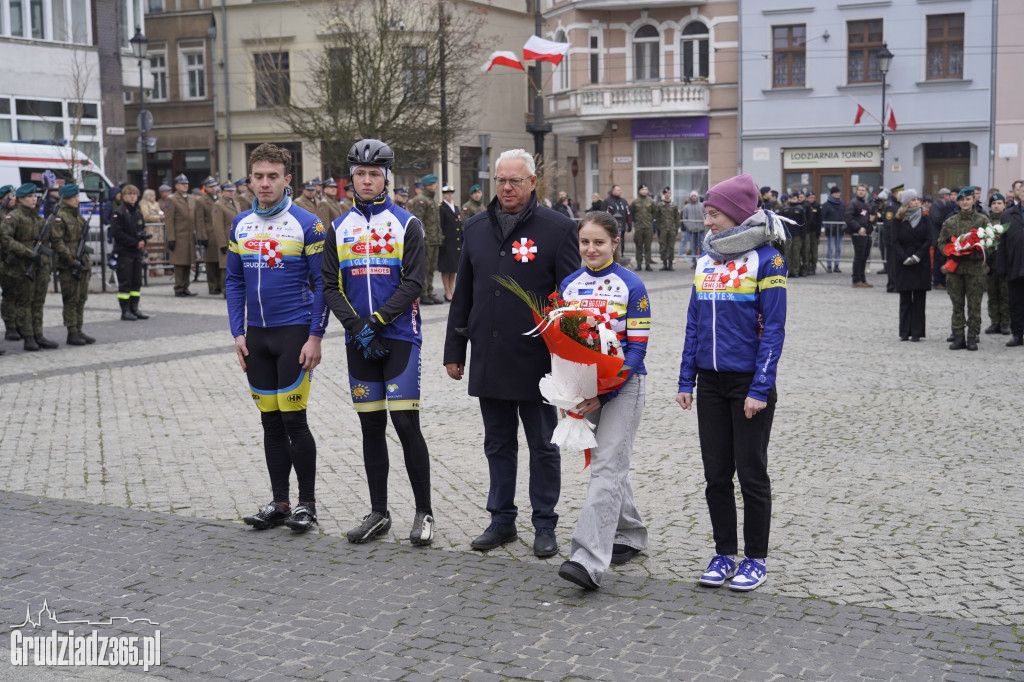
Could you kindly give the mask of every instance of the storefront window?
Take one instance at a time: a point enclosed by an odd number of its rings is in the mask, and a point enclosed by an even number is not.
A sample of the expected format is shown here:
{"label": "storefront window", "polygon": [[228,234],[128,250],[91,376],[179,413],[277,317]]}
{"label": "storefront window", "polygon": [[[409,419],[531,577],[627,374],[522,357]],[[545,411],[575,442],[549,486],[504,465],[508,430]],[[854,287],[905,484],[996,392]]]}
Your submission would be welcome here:
{"label": "storefront window", "polygon": [[637,140],[636,185],[646,184],[653,195],[657,196],[666,187],[672,188],[677,201],[681,202],[688,196],[690,191],[696,190],[702,195],[707,192],[709,179],[708,138],[687,138],[685,139],[653,140]]}

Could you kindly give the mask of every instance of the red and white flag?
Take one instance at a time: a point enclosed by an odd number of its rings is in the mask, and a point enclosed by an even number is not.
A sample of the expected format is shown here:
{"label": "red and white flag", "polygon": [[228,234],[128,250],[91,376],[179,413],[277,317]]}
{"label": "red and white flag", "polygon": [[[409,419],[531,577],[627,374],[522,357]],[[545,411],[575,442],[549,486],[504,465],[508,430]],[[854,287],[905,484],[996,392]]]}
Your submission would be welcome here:
{"label": "red and white flag", "polygon": [[862,118],[866,111],[863,106],[862,107],[858,102],[857,107],[857,111],[854,123],[855,125],[861,122]]}
{"label": "red and white flag", "polygon": [[512,51],[495,51],[490,56],[487,62],[481,66],[481,71],[490,71],[493,66],[500,65],[509,67],[525,71],[524,66]]}
{"label": "red and white flag", "polygon": [[570,47],[570,43],[559,43],[551,41],[535,36],[531,36],[523,47],[523,59],[526,60],[546,61],[558,65],[562,60]]}
{"label": "red and white flag", "polygon": [[886,126],[895,131],[897,128],[897,123],[892,105],[888,103],[886,114]]}

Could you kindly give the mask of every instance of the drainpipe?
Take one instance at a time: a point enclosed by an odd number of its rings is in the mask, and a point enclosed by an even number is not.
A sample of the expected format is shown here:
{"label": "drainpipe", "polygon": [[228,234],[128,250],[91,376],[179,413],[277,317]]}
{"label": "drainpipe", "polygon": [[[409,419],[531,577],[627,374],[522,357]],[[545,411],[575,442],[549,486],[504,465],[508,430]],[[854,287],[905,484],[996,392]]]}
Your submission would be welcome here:
{"label": "drainpipe", "polygon": [[[221,0],[220,6],[221,12],[221,25],[222,53],[221,66],[223,74],[224,90],[225,136],[225,151],[227,174],[228,179],[234,180],[232,169],[231,130],[231,120],[230,87],[228,79],[228,60],[227,37],[226,8],[226,0]],[[214,113],[216,118],[216,107]]]}
{"label": "drainpipe", "polygon": [[[992,81],[990,85],[990,111],[989,134],[988,187],[994,186],[994,171],[996,147],[995,137],[996,131],[996,93],[997,71],[997,50],[993,49],[991,55],[991,67]],[[991,45],[996,46],[998,28],[998,0],[992,0],[992,26]]]}

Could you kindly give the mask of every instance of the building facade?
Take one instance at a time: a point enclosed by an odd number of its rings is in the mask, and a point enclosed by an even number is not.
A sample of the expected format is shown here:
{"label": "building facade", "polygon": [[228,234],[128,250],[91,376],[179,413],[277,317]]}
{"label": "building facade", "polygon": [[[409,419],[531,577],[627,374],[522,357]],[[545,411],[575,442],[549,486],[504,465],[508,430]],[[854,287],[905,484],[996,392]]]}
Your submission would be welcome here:
{"label": "building facade", "polygon": [[[742,74],[741,169],[753,175],[758,184],[782,189],[811,188],[823,195],[833,183],[842,186],[844,199],[849,198],[851,187],[863,182],[873,190],[905,184],[931,194],[943,186],[987,185],[990,179],[993,49],[993,3],[989,0],[851,0],[813,5],[791,0],[777,3],[743,2],[740,33]],[[884,74],[886,106],[883,110],[883,75],[878,56],[885,47],[892,55],[888,72]]]}
{"label": "building facade", "polygon": [[559,187],[588,207],[591,194],[606,196],[612,185],[621,185],[626,196],[635,196],[640,183],[649,186],[653,195],[670,186],[681,203],[692,189],[704,194],[710,186],[735,174],[737,163],[738,63],[738,3],[734,1],[677,2],[653,0],[642,4],[626,0],[544,0],[545,39],[572,44],[566,57],[553,71],[546,87],[547,113],[555,139],[550,148],[557,151]]}
{"label": "building facade", "polygon": [[1004,0],[997,4],[995,68],[995,110],[994,114],[995,152],[993,159],[993,186],[1007,193],[1015,181],[1024,178],[1024,90],[1021,86],[1020,68],[1021,60],[1018,47],[1020,36],[1024,35],[1024,13],[1018,4]]}

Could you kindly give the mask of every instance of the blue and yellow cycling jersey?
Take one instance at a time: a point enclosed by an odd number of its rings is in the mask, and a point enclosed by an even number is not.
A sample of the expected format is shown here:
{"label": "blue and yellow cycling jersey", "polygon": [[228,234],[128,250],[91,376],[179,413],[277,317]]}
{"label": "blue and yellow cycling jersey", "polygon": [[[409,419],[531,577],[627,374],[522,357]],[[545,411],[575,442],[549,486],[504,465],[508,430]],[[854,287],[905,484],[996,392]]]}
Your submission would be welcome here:
{"label": "blue and yellow cycling jersey", "polygon": [[775,385],[777,368],[785,336],[787,263],[777,250],[766,244],[722,262],[715,262],[706,254],[697,261],[693,288],[688,308],[685,343],[682,357],[678,391],[692,394],[698,369],[726,372],[752,373],[754,377],[748,395],[762,401],[767,400],[769,390]]}
{"label": "blue and yellow cycling jersey", "polygon": [[328,308],[324,298],[321,280],[321,266],[325,229],[318,217],[296,206],[288,199],[282,209],[270,216],[262,217],[250,210],[239,214],[234,220],[228,247],[226,283],[229,318],[232,336],[244,335],[245,326],[272,327],[301,324],[308,324],[310,335],[323,336],[328,320]]}

